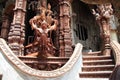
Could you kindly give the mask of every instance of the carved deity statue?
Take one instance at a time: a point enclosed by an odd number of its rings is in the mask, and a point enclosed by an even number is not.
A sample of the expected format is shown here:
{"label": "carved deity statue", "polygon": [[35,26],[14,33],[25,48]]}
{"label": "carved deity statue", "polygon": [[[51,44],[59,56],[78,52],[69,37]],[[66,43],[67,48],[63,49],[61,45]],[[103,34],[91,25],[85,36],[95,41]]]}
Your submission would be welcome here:
{"label": "carved deity statue", "polygon": [[41,4],[37,10],[39,11],[39,14],[33,17],[30,21],[35,20],[35,21],[39,20],[39,22],[41,22],[46,19],[46,10],[47,12],[46,5],[46,1],[44,0],[42,0]]}
{"label": "carved deity statue", "polygon": [[39,14],[35,16],[31,19],[30,20],[31,27],[34,31],[35,29],[35,38],[34,40],[38,42],[38,48],[39,52],[37,56],[39,57],[43,56],[44,57],[54,56],[51,54],[54,54],[54,50],[52,50],[56,48],[54,47],[53,44],[51,40],[48,36],[48,32],[53,31],[51,30],[56,30],[57,24],[58,23],[56,19],[52,18],[52,16],[51,16],[53,12],[51,10],[51,6],[52,5],[48,4],[48,8],[46,8],[46,3],[47,2],[43,1],[41,7],[39,7],[40,11],[40,14]]}

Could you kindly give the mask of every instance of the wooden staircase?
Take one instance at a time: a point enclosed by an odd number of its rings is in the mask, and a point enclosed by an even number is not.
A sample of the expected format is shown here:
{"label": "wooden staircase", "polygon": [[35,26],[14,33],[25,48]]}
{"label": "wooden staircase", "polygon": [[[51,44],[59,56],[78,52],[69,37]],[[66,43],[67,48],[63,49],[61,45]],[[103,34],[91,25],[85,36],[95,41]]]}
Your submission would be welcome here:
{"label": "wooden staircase", "polygon": [[[83,70],[79,73],[80,79],[81,80],[88,80],[86,79],[91,80],[89,79],[96,80],[108,80],[109,76],[111,75],[112,71],[113,70],[115,65],[113,59],[112,60],[111,56],[107,55],[101,55],[101,54],[100,50],[99,52],[89,52],[87,53],[83,52],[82,57],[83,65],[81,69]],[[23,62],[32,68],[34,68],[40,70],[45,70],[49,71],[54,70],[63,66],[69,59],[70,58],[62,57],[51,57],[43,59],[39,59],[35,57],[32,57],[23,56],[19,57]]]}
{"label": "wooden staircase", "polygon": [[[79,73],[80,79],[80,80],[84,79],[83,80],[91,79],[94,80],[98,79],[96,80],[106,80],[106,79],[108,80],[109,77],[112,72],[112,69],[113,71],[115,65],[113,59],[112,60],[111,56],[106,55],[105,57],[105,55],[101,55],[101,54],[100,50],[99,52],[94,52],[84,53],[83,51],[83,55],[82,57],[83,61],[82,72]],[[32,57],[22,56],[20,57],[19,57],[24,63],[33,68],[40,70],[52,70],[62,67],[69,59],[70,58],[64,57],[51,57],[43,59],[39,59],[35,57]]]}
{"label": "wooden staircase", "polygon": [[110,74],[111,74],[114,67],[115,66],[114,63],[113,58],[112,60],[111,56],[109,56],[101,55],[101,52],[90,52],[88,53],[83,53],[83,58],[82,56],[83,60],[83,62],[82,73],[81,71],[79,75],[81,79],[82,78],[85,78],[84,80],[88,80],[86,78],[97,78],[95,79],[98,80],[98,78],[103,78],[99,80],[104,80],[104,78],[109,78]]}

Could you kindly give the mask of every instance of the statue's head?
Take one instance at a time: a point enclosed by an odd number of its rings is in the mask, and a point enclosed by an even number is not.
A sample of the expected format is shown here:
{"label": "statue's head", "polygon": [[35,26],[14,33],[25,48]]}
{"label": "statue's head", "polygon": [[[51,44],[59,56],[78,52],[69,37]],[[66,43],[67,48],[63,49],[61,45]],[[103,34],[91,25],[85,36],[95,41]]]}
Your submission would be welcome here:
{"label": "statue's head", "polygon": [[51,9],[51,6],[49,2],[48,5],[48,9]]}
{"label": "statue's head", "polygon": [[48,27],[48,23],[44,20],[43,22],[42,20],[41,27],[42,29],[46,29]]}

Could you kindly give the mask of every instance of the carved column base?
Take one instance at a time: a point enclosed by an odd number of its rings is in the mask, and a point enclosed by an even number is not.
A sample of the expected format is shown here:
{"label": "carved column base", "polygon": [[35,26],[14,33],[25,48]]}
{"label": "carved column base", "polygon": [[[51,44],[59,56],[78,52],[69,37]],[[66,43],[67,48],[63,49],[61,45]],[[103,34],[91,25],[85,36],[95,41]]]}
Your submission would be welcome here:
{"label": "carved column base", "polygon": [[110,57],[111,53],[111,49],[110,44],[105,44],[105,48],[104,46],[105,49],[101,52],[103,52],[103,55],[109,55]]}
{"label": "carved column base", "polygon": [[111,54],[111,49],[106,49],[103,51],[103,55],[110,56],[111,55],[110,52]]}

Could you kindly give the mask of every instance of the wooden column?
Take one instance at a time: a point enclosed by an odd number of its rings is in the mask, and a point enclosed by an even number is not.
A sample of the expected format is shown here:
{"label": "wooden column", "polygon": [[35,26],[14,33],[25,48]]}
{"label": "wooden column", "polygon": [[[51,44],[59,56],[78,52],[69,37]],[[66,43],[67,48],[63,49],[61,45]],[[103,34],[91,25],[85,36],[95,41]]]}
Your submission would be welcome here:
{"label": "wooden column", "polygon": [[108,19],[104,17],[102,18],[101,18],[100,22],[102,30],[102,35],[103,43],[102,54],[105,55],[110,55],[111,51],[110,46],[110,28],[109,19]]}
{"label": "wooden column", "polygon": [[113,11],[111,3],[107,3],[105,4],[101,4],[97,5],[97,10],[96,8],[97,12],[94,10],[93,9],[93,13],[96,17],[96,21],[97,20],[99,25],[100,25],[101,32],[101,36],[103,40],[103,44],[102,53],[105,55],[110,55],[111,51],[110,46],[110,18],[112,17],[113,13]]}
{"label": "wooden column", "polygon": [[72,53],[72,45],[71,36],[70,21],[70,4],[69,0],[59,0],[60,2],[60,34],[59,38],[60,46],[60,53],[61,55],[59,56],[66,57],[70,57]]}
{"label": "wooden column", "polygon": [[9,21],[9,16],[7,14],[3,14],[2,19],[2,24],[1,33],[1,37],[5,39],[6,41],[8,37],[10,22]]}
{"label": "wooden column", "polygon": [[24,25],[25,18],[26,6],[26,0],[16,0],[14,11],[14,15],[13,22],[11,24],[9,35],[8,39],[8,43],[13,52],[17,55],[23,55],[24,49],[24,48],[23,44],[25,39],[24,40],[25,36],[25,29],[24,31],[25,27],[25,23]]}
{"label": "wooden column", "polygon": [[109,20],[103,17],[104,18],[101,18],[100,22],[102,30],[102,36],[104,43],[104,47],[105,49],[110,48],[110,27]]}

